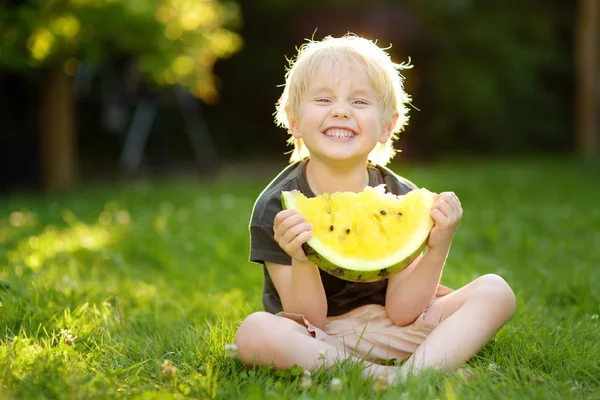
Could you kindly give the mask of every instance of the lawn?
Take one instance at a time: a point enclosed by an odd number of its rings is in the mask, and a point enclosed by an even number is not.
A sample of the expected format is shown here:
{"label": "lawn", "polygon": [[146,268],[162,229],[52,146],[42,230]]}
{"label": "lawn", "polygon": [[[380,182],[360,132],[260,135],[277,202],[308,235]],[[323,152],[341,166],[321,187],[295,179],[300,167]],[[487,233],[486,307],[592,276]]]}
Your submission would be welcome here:
{"label": "lawn", "polygon": [[[232,342],[237,325],[250,312],[261,309],[262,269],[248,262],[248,221],[253,201],[270,177],[261,175],[252,179],[159,183],[84,188],[63,196],[11,195],[0,200],[0,399],[58,398],[165,399],[173,398],[284,399],[426,398],[431,399],[539,399],[600,398],[600,173],[587,170],[570,160],[509,161],[448,163],[424,167],[398,167],[394,169],[419,185],[435,191],[454,190],[463,202],[464,217],[452,247],[442,282],[456,288],[485,273],[498,273],[508,281],[517,295],[517,314],[469,364],[475,376],[469,382],[456,375],[425,374],[386,392],[376,392],[371,381],[360,381],[358,368],[345,365],[313,373],[311,389],[301,388],[302,368],[279,372],[267,370],[246,371],[235,358],[227,357],[225,345]],[[341,393],[330,387],[331,378],[341,378]]]}

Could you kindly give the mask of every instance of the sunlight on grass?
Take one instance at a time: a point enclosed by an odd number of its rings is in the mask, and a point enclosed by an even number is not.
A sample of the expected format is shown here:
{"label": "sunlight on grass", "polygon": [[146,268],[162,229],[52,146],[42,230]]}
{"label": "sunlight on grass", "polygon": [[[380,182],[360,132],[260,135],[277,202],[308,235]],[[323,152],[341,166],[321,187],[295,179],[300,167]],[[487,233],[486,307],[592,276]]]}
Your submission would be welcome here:
{"label": "sunlight on grass", "polygon": [[[31,236],[22,240],[16,245],[16,249],[8,252],[9,262],[16,264],[23,263],[33,270],[37,270],[48,260],[54,258],[61,253],[73,253],[82,249],[93,251],[98,251],[114,243],[119,237],[122,231],[111,226],[112,215],[104,210],[100,215],[98,223],[91,225],[80,222],[72,211],[66,210],[62,214],[69,227],[60,229],[52,225],[47,225],[40,234]],[[14,227],[35,226],[35,214],[28,212],[17,211],[12,213],[9,218],[10,225]],[[119,211],[115,218],[118,224],[122,226],[129,223],[128,214],[124,211]]]}
{"label": "sunlight on grass", "polygon": [[15,238],[20,231],[36,228],[38,223],[38,216],[36,213],[25,210],[23,211],[14,211],[9,214],[8,218],[0,219],[0,244],[7,243]]}
{"label": "sunlight on grass", "polygon": [[100,329],[108,329],[112,327],[115,320],[113,316],[113,306],[108,302],[103,302],[101,305],[93,304],[86,302],[74,308],[74,310],[69,309],[65,309],[61,315],[55,315],[55,326],[64,328],[59,331],[52,334],[59,334],[64,337],[60,339],[71,346],[76,346],[76,338],[85,338],[91,336]]}
{"label": "sunlight on grass", "polygon": [[[249,399],[430,398],[449,399],[598,398],[600,369],[600,275],[596,273],[600,260],[598,251],[600,218],[598,176],[587,175],[568,163],[538,165],[525,163],[407,170],[404,176],[433,191],[456,190],[465,211],[441,281],[454,289],[486,273],[500,273],[517,292],[517,312],[511,321],[469,364],[475,378],[467,382],[459,376],[430,373],[408,382],[404,386],[383,391],[373,382],[360,379],[360,367],[346,364],[312,373],[310,386],[302,382],[303,370],[244,369],[230,351],[239,322],[262,307],[262,267],[248,262],[248,221],[253,203],[263,186],[237,182],[213,184],[176,183],[132,186],[125,189],[96,189],[57,199],[41,199],[29,196],[0,200],[0,353],[0,395],[6,398],[203,398]],[[339,378],[343,390],[337,393],[330,382]]]}

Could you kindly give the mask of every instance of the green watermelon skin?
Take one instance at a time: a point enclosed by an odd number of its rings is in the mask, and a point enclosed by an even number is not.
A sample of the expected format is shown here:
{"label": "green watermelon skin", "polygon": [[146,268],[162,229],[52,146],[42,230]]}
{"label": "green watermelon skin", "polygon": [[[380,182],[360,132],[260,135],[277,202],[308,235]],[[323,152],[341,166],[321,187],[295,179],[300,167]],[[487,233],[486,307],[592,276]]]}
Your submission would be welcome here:
{"label": "green watermelon skin", "polygon": [[390,277],[403,270],[409,265],[425,250],[427,241],[425,241],[421,247],[408,257],[399,263],[383,269],[371,271],[361,271],[346,269],[331,262],[315,251],[311,246],[306,243],[302,246],[307,258],[321,269],[329,274],[344,280],[352,282],[359,282],[363,283],[372,282],[376,282]]}

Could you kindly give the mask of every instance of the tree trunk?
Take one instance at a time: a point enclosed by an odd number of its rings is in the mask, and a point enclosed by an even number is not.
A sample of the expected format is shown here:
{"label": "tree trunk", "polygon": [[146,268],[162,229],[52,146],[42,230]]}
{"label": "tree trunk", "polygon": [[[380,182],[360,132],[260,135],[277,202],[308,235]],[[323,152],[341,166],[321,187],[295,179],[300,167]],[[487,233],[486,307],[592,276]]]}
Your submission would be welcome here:
{"label": "tree trunk", "polygon": [[73,109],[73,99],[71,85],[71,78],[66,75],[60,66],[47,71],[43,84],[41,100],[41,173],[43,189],[49,191],[69,189],[75,184],[77,176],[76,155],[76,146]]}
{"label": "tree trunk", "polygon": [[599,123],[600,111],[598,99],[600,94],[600,88],[598,84],[599,66],[599,50],[600,42],[598,37],[600,33],[599,23],[600,17],[600,6],[597,0],[579,0],[579,18],[576,28],[576,41],[577,91],[577,148],[579,153],[589,160],[597,161],[600,153]]}

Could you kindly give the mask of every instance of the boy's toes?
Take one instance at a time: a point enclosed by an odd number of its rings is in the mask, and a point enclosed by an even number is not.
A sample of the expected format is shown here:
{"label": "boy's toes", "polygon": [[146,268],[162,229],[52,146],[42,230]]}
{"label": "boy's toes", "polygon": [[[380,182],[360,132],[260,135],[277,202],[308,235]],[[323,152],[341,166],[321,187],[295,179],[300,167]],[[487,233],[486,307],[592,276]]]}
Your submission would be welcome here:
{"label": "boy's toes", "polygon": [[468,381],[472,380],[474,376],[472,371],[466,368],[460,368],[455,371],[455,374],[463,379],[463,380]]}
{"label": "boy's toes", "polygon": [[375,378],[373,386],[374,391],[378,393],[385,392],[389,387],[393,385],[393,379],[389,377],[381,376],[379,376]]}

